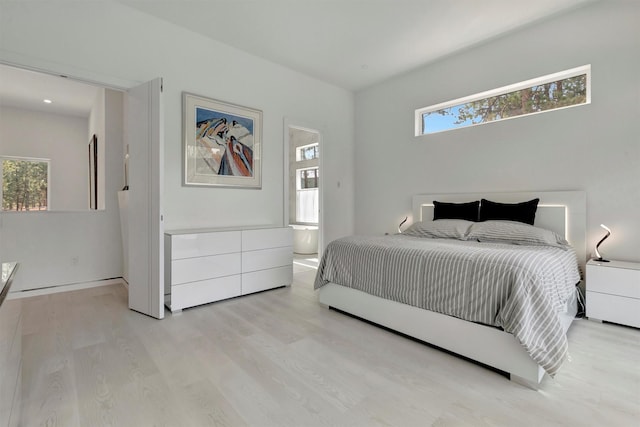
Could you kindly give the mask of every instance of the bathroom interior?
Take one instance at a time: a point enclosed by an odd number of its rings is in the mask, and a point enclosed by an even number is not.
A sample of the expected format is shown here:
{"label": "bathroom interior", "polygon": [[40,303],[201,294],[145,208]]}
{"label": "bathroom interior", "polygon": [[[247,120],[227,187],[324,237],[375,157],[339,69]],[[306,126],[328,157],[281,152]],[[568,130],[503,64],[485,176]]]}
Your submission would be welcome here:
{"label": "bathroom interior", "polygon": [[317,267],[318,261],[319,207],[320,134],[318,131],[289,126],[289,211],[290,225],[293,229],[294,243],[294,263],[300,266]]}

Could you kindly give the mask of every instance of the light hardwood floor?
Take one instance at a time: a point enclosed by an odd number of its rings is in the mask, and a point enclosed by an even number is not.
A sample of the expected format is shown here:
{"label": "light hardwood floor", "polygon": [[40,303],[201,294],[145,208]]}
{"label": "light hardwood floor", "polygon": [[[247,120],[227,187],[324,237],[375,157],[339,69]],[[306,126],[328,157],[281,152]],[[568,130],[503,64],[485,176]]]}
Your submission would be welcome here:
{"label": "light hardwood floor", "polygon": [[554,379],[546,378],[538,392],[523,387],[490,370],[342,314],[320,306],[311,285],[316,270],[297,265],[293,286],[190,309],[159,321],[128,310],[125,287],[117,285],[18,300],[22,306],[22,384],[19,414],[23,426],[394,426],[637,426],[640,419],[640,330],[578,319],[569,332],[571,359]]}

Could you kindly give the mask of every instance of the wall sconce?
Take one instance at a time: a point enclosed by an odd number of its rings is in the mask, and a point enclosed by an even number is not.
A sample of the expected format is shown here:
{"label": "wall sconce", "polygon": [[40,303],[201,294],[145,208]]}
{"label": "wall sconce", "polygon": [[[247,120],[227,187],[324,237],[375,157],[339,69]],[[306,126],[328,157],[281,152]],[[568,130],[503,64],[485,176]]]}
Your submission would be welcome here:
{"label": "wall sconce", "polygon": [[602,243],[611,235],[611,231],[608,227],[603,224],[599,225],[607,232],[603,238],[596,244],[595,249],[595,253],[597,257],[594,261],[603,262],[609,262],[609,260],[603,259],[598,249],[601,243]]}

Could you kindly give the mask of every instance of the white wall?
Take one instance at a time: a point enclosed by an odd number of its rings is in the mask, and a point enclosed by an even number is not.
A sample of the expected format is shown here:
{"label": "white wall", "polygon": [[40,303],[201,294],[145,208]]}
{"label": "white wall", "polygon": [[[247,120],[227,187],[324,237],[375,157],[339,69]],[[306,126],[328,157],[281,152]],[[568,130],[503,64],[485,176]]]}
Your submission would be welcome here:
{"label": "white wall", "polygon": [[[165,229],[179,228],[259,224],[282,225],[284,203],[283,148],[283,117],[293,116],[324,129],[323,168],[331,180],[326,184],[324,202],[326,241],[353,232],[353,142],[354,102],[352,93],[231,48],[113,2],[73,2],[70,8],[55,2],[1,2],[0,7],[0,60],[54,71],[86,79],[130,87],[134,82],[143,82],[159,76],[164,77],[165,145]],[[182,187],[182,124],[181,95],[183,91],[263,110],[263,186],[261,190]],[[81,247],[87,236],[67,236],[52,231],[44,235],[49,242],[65,241],[67,245]],[[108,181],[113,170],[107,165]],[[7,226],[4,220],[3,241]],[[94,247],[99,249],[100,243],[96,240]]]}
{"label": "white wall", "polygon": [[88,162],[87,145],[88,119],[80,117],[46,113],[3,106],[0,110],[0,155],[24,157],[45,158],[50,160],[49,206],[50,210],[82,210],[87,208],[88,198]]}
{"label": "white wall", "polygon": [[[26,214],[12,213],[1,213],[2,239],[0,243],[0,253],[5,261],[14,260],[20,262],[19,272],[14,279],[12,291],[34,289],[68,284],[88,282],[122,276],[122,256],[117,199],[117,192],[122,186],[122,170],[123,142],[122,137],[123,105],[122,92],[107,90],[105,94],[105,122],[107,131],[103,141],[106,147],[106,167],[109,171],[106,176],[106,211],[87,211],[86,206],[87,189],[82,211],[66,212],[62,211],[36,212]],[[81,135],[83,165],[88,161],[86,142],[88,126],[86,122]],[[82,181],[88,180],[86,167]]]}
{"label": "white wall", "polygon": [[[593,4],[466,51],[360,92],[356,96],[356,233],[380,233],[393,230],[404,216],[411,213],[411,195],[422,193],[559,190],[583,190],[587,192],[587,240],[590,250],[603,233],[598,224],[606,223],[614,234],[600,249],[604,256],[614,259],[640,261],[640,24],[640,2],[608,1]],[[592,64],[592,104],[579,107],[421,137],[414,137],[414,109],[419,108],[586,64]]]}

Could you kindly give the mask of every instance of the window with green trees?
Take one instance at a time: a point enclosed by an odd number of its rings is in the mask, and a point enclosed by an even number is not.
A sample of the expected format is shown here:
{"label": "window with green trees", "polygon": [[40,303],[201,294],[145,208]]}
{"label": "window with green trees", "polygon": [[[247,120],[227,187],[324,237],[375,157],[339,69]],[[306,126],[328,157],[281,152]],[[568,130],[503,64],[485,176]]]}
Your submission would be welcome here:
{"label": "window with green trees", "polygon": [[2,174],[2,211],[37,211],[48,210],[49,200],[49,160],[43,159],[9,158],[1,158]]}
{"label": "window with green trees", "polygon": [[507,119],[545,112],[590,103],[590,66],[588,65],[496,89],[447,102],[416,110],[416,136],[434,133]]}

